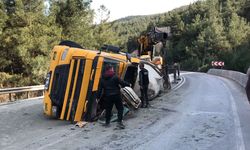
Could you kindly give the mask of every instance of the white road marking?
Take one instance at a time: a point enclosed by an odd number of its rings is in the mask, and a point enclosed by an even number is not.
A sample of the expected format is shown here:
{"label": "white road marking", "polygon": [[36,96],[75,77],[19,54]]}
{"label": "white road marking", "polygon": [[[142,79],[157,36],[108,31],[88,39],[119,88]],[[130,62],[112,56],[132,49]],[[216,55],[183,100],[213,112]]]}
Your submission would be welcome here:
{"label": "white road marking", "polygon": [[230,97],[231,105],[233,113],[233,117],[235,126],[236,140],[236,142],[237,150],[245,150],[245,146],[242,133],[239,117],[237,112],[237,108],[233,97],[227,86],[222,82],[222,83],[225,88],[226,91],[227,89],[227,93],[228,93]]}
{"label": "white road marking", "polygon": [[176,86],[172,88],[172,91],[174,91],[181,87],[185,82],[186,81],[184,77],[180,77],[182,78],[181,83],[177,84]]}

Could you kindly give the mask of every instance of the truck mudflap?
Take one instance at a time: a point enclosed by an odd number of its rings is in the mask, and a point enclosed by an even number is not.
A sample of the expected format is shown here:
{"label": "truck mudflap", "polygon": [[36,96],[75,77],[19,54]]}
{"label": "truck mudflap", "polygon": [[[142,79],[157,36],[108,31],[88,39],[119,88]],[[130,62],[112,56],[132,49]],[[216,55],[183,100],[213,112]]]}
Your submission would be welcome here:
{"label": "truck mudflap", "polygon": [[123,101],[131,108],[131,107],[136,109],[140,107],[141,103],[141,101],[137,94],[134,91],[131,87],[123,87],[125,88],[121,88],[121,93],[122,97],[121,95]]}

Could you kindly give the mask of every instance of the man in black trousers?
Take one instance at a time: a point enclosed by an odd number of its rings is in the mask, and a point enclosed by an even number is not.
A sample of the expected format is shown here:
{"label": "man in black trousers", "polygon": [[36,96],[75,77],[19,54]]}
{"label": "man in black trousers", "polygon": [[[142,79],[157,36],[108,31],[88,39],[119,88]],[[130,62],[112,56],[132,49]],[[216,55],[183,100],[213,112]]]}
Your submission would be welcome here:
{"label": "man in black trousers", "polygon": [[149,78],[148,74],[149,76],[148,70],[144,68],[144,63],[141,62],[139,65],[140,69],[139,76],[139,82],[141,94],[142,102],[142,108],[147,108],[149,104],[148,99],[148,88],[149,82]]}
{"label": "man in black trousers", "polygon": [[[118,112],[118,122],[117,127],[121,129],[124,129],[125,127],[122,121],[123,117],[123,105],[121,97],[120,88],[119,84],[120,85],[123,87],[128,86],[130,86],[130,84],[122,80],[116,75],[115,74],[113,67],[109,65],[107,65],[103,76],[101,80],[100,86],[100,90],[102,90],[98,93],[102,93],[105,104],[106,114],[106,122],[104,126],[107,126],[107,128],[110,124],[112,110],[114,103],[116,107]],[[101,94],[99,94],[98,99],[100,98]]]}

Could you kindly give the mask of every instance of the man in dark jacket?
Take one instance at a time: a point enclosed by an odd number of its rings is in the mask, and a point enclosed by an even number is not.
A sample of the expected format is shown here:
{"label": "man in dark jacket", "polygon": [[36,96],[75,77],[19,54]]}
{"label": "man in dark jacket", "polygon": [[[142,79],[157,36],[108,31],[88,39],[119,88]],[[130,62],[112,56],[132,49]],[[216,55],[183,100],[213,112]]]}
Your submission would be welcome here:
{"label": "man in dark jacket", "polygon": [[[120,79],[115,73],[112,66],[107,66],[104,73],[103,77],[101,80],[100,88],[102,92],[99,93],[103,93],[103,98],[105,102],[106,116],[106,121],[105,126],[109,126],[110,124],[112,110],[114,103],[118,111],[118,122],[117,127],[121,129],[124,129],[125,127],[123,123],[122,124],[123,114],[123,105],[121,97],[120,88],[120,86],[124,87],[126,86],[130,86],[130,84]],[[100,95],[97,97],[100,98]]]}
{"label": "man in dark jacket", "polygon": [[248,80],[247,83],[245,90],[246,88],[246,93],[249,101],[250,103],[250,68],[249,66],[247,73]]}
{"label": "man in dark jacket", "polygon": [[141,94],[142,102],[142,107],[148,107],[149,104],[148,99],[148,87],[149,83],[148,70],[144,68],[144,63],[141,62],[139,65],[140,69],[139,76],[139,82]]}

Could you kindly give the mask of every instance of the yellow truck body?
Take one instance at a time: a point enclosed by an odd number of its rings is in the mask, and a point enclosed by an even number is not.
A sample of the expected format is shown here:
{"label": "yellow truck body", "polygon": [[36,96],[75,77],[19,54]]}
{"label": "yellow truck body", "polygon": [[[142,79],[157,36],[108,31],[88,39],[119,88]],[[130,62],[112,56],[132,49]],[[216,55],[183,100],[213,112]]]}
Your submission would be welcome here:
{"label": "yellow truck body", "polygon": [[131,58],[129,62],[127,55],[121,54],[111,53],[96,51],[98,50],[89,50],[64,46],[59,45],[54,47],[51,53],[51,60],[49,70],[45,82],[45,91],[43,104],[44,106],[44,113],[48,116],[54,116],[62,120],[77,121],[85,120],[88,121],[92,120],[95,115],[98,104],[96,97],[99,91],[100,93],[99,85],[101,77],[103,72],[103,68],[108,64],[113,66],[117,75],[127,81],[134,85],[136,81],[137,73],[138,72],[137,67],[140,61],[138,58]]}

